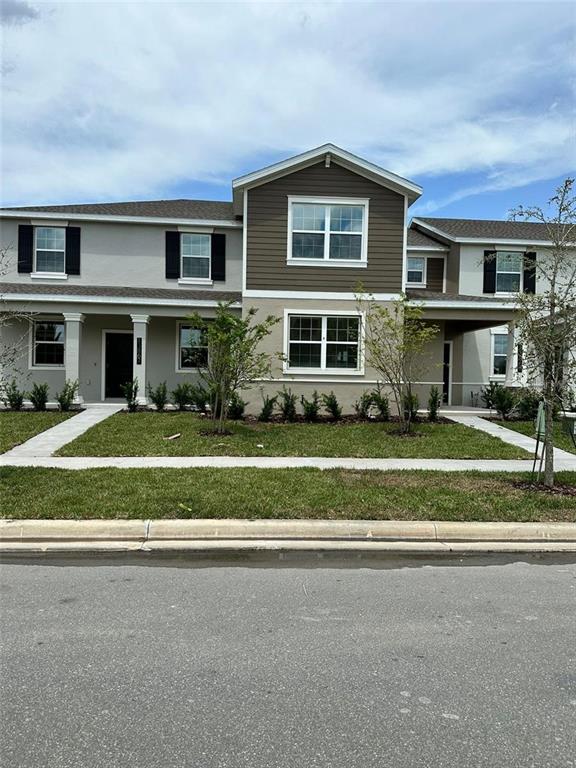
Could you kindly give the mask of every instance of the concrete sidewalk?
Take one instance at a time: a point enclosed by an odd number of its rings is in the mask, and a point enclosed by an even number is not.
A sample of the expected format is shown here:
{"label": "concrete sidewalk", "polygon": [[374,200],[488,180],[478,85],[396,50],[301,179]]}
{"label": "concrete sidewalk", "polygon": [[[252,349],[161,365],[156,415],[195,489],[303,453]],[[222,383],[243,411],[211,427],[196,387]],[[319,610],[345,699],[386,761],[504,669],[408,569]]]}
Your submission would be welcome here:
{"label": "concrete sidewalk", "polygon": [[304,552],[522,552],[576,552],[576,523],[503,523],[424,521],[316,520],[255,520],[169,519],[165,520],[0,520],[0,553],[91,552],[179,552],[208,554],[299,551]]}

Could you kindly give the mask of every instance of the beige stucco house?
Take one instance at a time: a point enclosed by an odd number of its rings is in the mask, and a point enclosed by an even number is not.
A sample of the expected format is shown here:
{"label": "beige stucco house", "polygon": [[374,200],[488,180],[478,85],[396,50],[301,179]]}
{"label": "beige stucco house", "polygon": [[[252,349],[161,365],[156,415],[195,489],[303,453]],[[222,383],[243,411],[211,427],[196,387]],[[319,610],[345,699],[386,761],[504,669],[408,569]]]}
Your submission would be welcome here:
{"label": "beige stucco house", "polygon": [[2,277],[0,297],[7,307],[34,314],[32,323],[13,324],[5,333],[27,338],[21,365],[21,385],[29,389],[32,382],[48,382],[52,395],[67,379],[79,381],[79,401],[92,402],[121,398],[120,386],[134,377],[139,380],[141,400],[146,400],[146,385],[166,381],[169,388],[194,376],[205,352],[200,335],[185,318],[195,310],[209,318],[220,301],[232,302],[239,313],[251,306],[281,319],[266,342],[269,351],[283,353],[271,377],[246,395],[252,411],[260,409],[260,389],[275,392],[285,384],[298,393],[333,390],[348,412],[361,392],[376,385],[376,373],[367,366],[362,346],[363,316],[357,305],[356,289],[359,282],[379,302],[388,304],[404,292],[424,307],[425,316],[439,325],[441,331],[431,350],[432,361],[419,386],[423,400],[434,383],[442,389],[446,403],[472,405],[481,387],[491,380],[518,382],[521,359],[510,323],[515,292],[536,290],[533,271],[525,271],[526,262],[547,245],[539,225],[500,221],[410,218],[410,206],[422,195],[420,186],[332,145],[326,145],[232,181],[232,202],[184,200],[24,207],[0,209],[1,245],[8,250],[8,269]]}

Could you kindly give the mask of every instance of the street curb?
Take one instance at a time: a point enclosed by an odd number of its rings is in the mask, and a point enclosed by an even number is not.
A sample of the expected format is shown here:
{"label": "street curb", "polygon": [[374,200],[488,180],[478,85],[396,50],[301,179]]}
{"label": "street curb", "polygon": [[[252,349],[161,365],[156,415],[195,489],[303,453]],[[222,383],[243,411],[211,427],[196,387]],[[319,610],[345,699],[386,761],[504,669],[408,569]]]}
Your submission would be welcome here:
{"label": "street curb", "polygon": [[454,552],[458,551],[511,552],[576,552],[576,523],[520,523],[484,522],[324,520],[244,520],[174,519],[170,520],[0,520],[0,553],[49,552],[119,552],[209,552],[218,553],[266,551],[369,552],[403,551],[408,552]]}

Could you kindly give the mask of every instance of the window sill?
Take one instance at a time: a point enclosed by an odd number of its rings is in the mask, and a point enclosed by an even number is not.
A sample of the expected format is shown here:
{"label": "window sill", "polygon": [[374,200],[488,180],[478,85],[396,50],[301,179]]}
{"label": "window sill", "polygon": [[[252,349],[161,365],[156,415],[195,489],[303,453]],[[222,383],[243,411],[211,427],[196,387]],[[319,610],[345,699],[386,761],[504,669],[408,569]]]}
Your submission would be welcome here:
{"label": "window sill", "polygon": [[213,280],[209,278],[178,278],[178,285],[213,285]]}
{"label": "window sill", "polygon": [[406,288],[426,289],[427,287],[426,283],[406,283]]}
{"label": "window sill", "polygon": [[313,259],[298,259],[288,258],[286,264],[293,266],[310,266],[356,268],[367,268],[367,260],[362,260],[349,261],[343,260]]}
{"label": "window sill", "polygon": [[65,365],[43,365],[45,366],[39,365],[31,365],[27,368],[31,371],[37,371],[41,370],[46,371],[58,371],[65,370]]}
{"label": "window sill", "polygon": [[68,280],[68,274],[64,273],[40,272],[32,272],[29,276],[33,279],[40,279],[63,280]]}
{"label": "window sill", "polygon": [[489,376],[489,381],[493,381],[497,382],[501,381],[505,381],[507,375],[503,374],[494,374]]}
{"label": "window sill", "polygon": [[348,376],[358,376],[356,377],[364,376],[364,370],[352,369],[346,369],[338,368],[334,369],[324,368],[284,368],[283,371],[284,375],[329,375],[333,376],[337,375]]}

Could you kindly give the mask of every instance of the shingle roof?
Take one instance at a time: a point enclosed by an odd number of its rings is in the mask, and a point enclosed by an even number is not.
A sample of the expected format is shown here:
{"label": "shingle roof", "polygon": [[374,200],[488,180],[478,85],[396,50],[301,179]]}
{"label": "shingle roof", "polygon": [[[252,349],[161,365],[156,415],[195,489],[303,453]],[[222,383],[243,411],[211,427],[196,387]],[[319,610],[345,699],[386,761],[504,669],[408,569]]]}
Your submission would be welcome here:
{"label": "shingle roof", "polygon": [[534,222],[498,220],[464,219],[415,217],[420,221],[428,224],[455,239],[462,238],[476,238],[491,241],[513,239],[534,242],[551,240],[545,224]]}
{"label": "shingle roof", "polygon": [[442,248],[443,249],[447,249],[446,245],[436,240],[420,231],[410,227],[407,234],[407,243],[408,247],[428,247],[432,249]]}
{"label": "shingle roof", "polygon": [[237,292],[198,290],[193,290],[183,287],[179,289],[143,288],[107,286],[65,285],[17,283],[0,283],[0,294],[49,295],[99,297],[97,296],[114,297],[121,299],[138,298],[153,299],[179,299],[186,301],[210,300],[215,301],[241,301],[241,293]]}
{"label": "shingle roof", "polygon": [[145,217],[211,220],[235,220],[232,202],[181,199],[171,200],[143,201],[107,203],[14,207],[0,209],[4,211],[22,211],[51,213]]}

